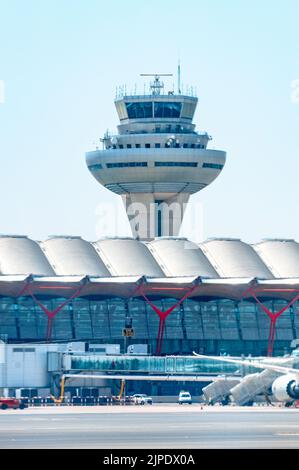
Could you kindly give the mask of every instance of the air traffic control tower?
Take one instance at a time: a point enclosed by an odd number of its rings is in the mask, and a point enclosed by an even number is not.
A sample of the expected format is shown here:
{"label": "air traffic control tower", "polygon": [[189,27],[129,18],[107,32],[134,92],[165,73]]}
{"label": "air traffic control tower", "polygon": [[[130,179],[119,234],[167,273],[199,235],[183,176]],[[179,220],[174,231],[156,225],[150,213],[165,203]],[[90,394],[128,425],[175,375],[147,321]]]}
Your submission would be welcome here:
{"label": "air traffic control tower", "polygon": [[102,140],[103,148],[91,151],[86,154],[87,166],[95,178],[106,188],[122,197],[132,229],[133,236],[147,241],[160,236],[178,236],[184,212],[189,196],[201,190],[211,183],[219,174],[224,166],[226,155],[224,151],[207,149],[208,144],[211,139],[207,132],[196,132],[193,118],[198,100],[191,92],[181,93],[179,83],[177,93],[173,91],[166,92],[160,75],[153,76],[149,92],[142,95],[127,95],[124,89],[116,95],[115,104],[119,119],[118,134],[111,135],[107,132]]}

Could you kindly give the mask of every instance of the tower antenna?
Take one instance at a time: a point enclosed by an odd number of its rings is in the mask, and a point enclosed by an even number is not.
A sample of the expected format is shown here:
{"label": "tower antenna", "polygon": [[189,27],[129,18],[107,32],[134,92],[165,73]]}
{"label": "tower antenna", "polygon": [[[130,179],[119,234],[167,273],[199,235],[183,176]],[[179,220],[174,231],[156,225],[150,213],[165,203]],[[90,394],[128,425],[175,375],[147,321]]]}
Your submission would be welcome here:
{"label": "tower antenna", "polygon": [[178,70],[177,74],[178,84],[178,93],[180,96],[181,92],[181,72],[180,59],[178,62]]}
{"label": "tower antenna", "polygon": [[154,74],[140,74],[140,76],[150,76],[154,77],[154,81],[151,82],[150,85],[151,90],[153,95],[160,95],[162,89],[164,89],[164,83],[160,81],[160,77],[163,76],[173,76],[173,74],[163,73],[156,74],[158,73]]}

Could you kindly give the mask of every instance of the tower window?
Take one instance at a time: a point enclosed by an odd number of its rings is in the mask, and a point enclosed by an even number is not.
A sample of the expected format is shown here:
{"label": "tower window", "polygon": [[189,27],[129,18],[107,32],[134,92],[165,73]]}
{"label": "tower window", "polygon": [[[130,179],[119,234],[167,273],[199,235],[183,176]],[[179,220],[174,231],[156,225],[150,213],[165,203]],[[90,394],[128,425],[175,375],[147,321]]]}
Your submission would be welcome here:
{"label": "tower window", "polygon": [[154,115],[155,117],[166,118],[179,118],[180,116],[181,111],[182,103],[178,102],[155,102],[154,105]]}
{"label": "tower window", "polygon": [[153,110],[152,101],[148,102],[134,102],[126,103],[126,106],[129,119],[144,118],[152,118],[153,116]]}
{"label": "tower window", "polygon": [[161,146],[161,144],[159,143],[155,143],[155,148],[160,148]]}
{"label": "tower window", "polygon": [[155,166],[158,167],[193,167],[197,167],[197,162],[155,162]]}
{"label": "tower window", "polygon": [[188,148],[188,144],[186,143],[184,143],[183,146],[183,148]]}
{"label": "tower window", "polygon": [[121,143],[119,146],[120,149],[123,149],[123,145]]}
{"label": "tower window", "polygon": [[146,143],[145,146],[145,148],[150,148],[151,147],[150,143]]}
{"label": "tower window", "polygon": [[147,162],[119,162],[115,163],[108,163],[106,164],[107,168],[118,168],[137,167],[147,167]]}
{"label": "tower window", "polygon": [[137,148],[140,148],[140,144],[135,144],[136,149]]}
{"label": "tower window", "polygon": [[102,165],[100,164],[93,164],[95,165],[91,165],[87,168],[89,168],[89,170],[94,171],[102,169]]}
{"label": "tower window", "polygon": [[219,169],[221,170],[222,169],[224,165],[220,164],[212,163],[205,163],[207,162],[203,163],[202,167],[204,168]]}
{"label": "tower window", "polygon": [[127,144],[127,148],[132,148],[132,145],[131,144]]}

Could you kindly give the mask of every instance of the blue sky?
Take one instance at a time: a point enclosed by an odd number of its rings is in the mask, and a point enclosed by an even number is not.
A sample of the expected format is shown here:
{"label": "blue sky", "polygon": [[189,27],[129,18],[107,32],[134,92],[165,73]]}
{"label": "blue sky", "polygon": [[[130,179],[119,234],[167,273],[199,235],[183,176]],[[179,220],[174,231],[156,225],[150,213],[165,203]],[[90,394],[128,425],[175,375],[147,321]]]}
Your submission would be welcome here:
{"label": "blue sky", "polygon": [[[87,171],[84,152],[108,129],[116,129],[117,117],[113,103],[116,86],[126,83],[129,90],[136,83],[143,87],[139,74],[145,72],[176,72],[178,56],[182,64],[182,81],[196,87],[199,100],[195,121],[198,129],[208,131],[214,138],[210,145],[227,151],[227,163],[221,175],[206,189],[191,198],[191,204],[201,204],[203,209],[203,237],[230,236],[253,242],[269,237],[299,238],[297,203],[299,196],[299,104],[291,99],[293,81],[299,78],[299,3],[295,1],[188,0],[184,2],[173,0],[153,1],[45,0],[0,0],[0,78],[5,84],[5,101],[0,106],[0,147],[1,169],[0,202],[0,233],[26,234],[36,239],[43,239],[52,234],[77,234],[92,241],[99,235],[98,207],[102,202],[113,203],[122,210],[120,199],[101,187]],[[125,211],[117,217],[121,233],[128,234]]]}

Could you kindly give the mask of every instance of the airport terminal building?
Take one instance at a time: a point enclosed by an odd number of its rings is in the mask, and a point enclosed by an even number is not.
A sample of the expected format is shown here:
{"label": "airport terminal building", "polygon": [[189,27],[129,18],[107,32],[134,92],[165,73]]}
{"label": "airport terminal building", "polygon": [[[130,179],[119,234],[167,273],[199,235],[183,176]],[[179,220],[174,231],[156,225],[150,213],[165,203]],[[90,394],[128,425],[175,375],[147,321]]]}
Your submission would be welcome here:
{"label": "airport terminal building", "polygon": [[[161,238],[146,242],[128,238],[102,239],[92,244],[78,237],[54,237],[40,243],[23,236],[2,236],[0,238],[0,338],[9,343],[83,341],[87,343],[120,344],[121,351],[133,344],[145,344],[150,354],[190,354],[194,350],[209,354],[227,353],[237,355],[245,354],[267,355],[270,339],[275,354],[283,354],[298,336],[299,244],[292,240],[266,240],[253,246],[236,239],[210,239],[198,245],[183,238]],[[124,339],[124,330],[128,327],[133,329],[133,336]],[[271,323],[276,325],[271,341]]]}
{"label": "airport terminal building", "polygon": [[[63,359],[58,352],[59,347],[80,349],[81,374],[86,365],[102,367],[101,357],[90,360],[83,356],[91,351],[96,355],[109,354],[109,346],[116,355],[105,372],[114,371],[117,364],[134,372],[139,359],[121,365],[120,354],[131,355],[137,351],[152,359],[150,370],[143,359],[142,372],[155,373],[162,367],[165,373],[176,371],[170,364],[180,364],[180,372],[200,372],[188,356],[194,351],[206,354],[221,354],[262,356],[283,354],[295,346],[299,327],[299,244],[292,239],[268,239],[254,245],[247,244],[238,239],[214,238],[198,244],[178,236],[186,205],[191,195],[203,189],[221,175],[226,159],[226,151],[207,148],[212,137],[205,131],[196,131],[193,120],[198,100],[191,91],[183,94],[178,80],[178,90],[166,92],[159,75],[155,75],[148,93],[127,95],[124,89],[118,91],[115,104],[120,123],[116,134],[104,133],[101,150],[98,146],[86,154],[86,163],[89,171],[102,186],[122,197],[132,230],[132,238],[103,238],[91,243],[77,236],[55,236],[43,241],[35,241],[25,236],[0,235],[0,388],[37,386],[43,388],[57,385],[57,378],[62,372]],[[60,359],[53,359],[51,353],[56,351]],[[1,349],[6,351],[6,358],[1,357]],[[210,367],[217,373],[221,367]],[[136,224],[136,212],[140,215]],[[70,357],[65,361],[73,364]]]}

